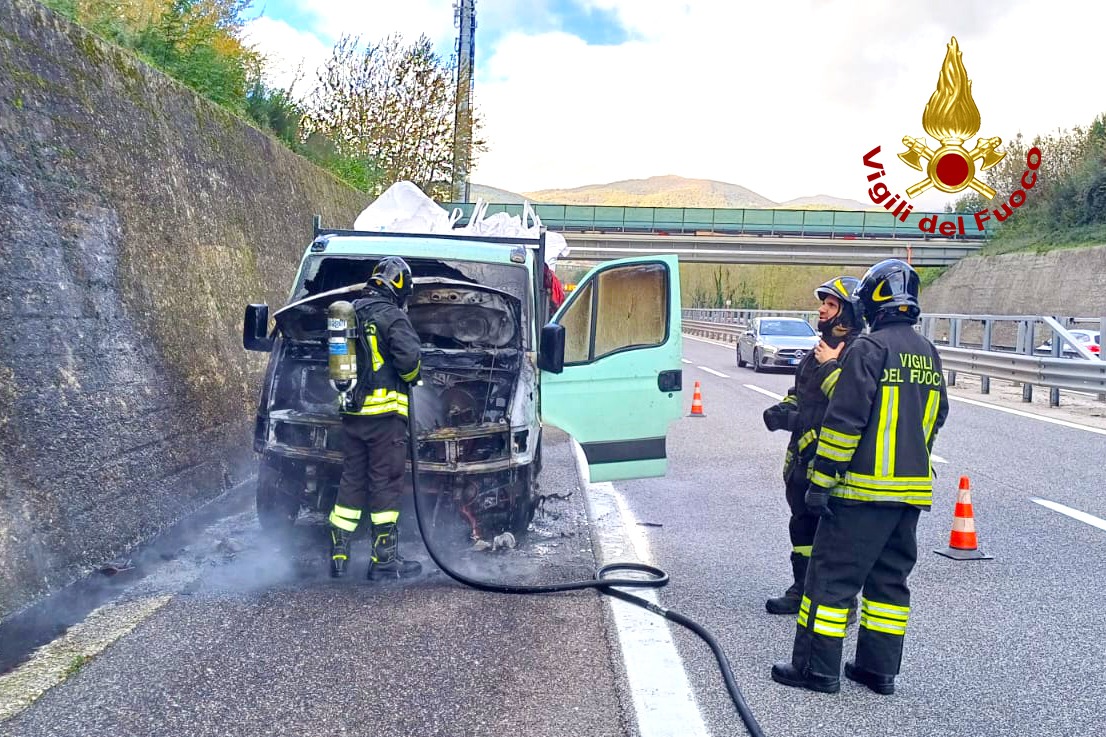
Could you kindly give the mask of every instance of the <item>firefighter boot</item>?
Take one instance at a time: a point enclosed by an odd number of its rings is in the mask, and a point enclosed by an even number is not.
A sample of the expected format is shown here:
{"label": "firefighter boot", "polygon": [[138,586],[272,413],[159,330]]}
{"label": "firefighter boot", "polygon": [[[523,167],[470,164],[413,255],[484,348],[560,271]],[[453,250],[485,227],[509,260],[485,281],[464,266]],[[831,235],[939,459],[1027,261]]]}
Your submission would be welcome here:
{"label": "firefighter boot", "polygon": [[883,695],[890,695],[894,693],[894,676],[876,673],[857,666],[853,661],[847,661],[844,667],[844,673],[849,679],[866,686],[876,693]]}
{"label": "firefighter boot", "polygon": [[418,576],[422,570],[421,564],[416,561],[406,560],[398,555],[398,531],[396,522],[390,523],[372,525],[373,541],[373,547],[372,556],[367,575],[368,580],[375,581],[379,580],[408,578]]}
{"label": "firefighter boot", "polygon": [[795,614],[799,612],[809,558],[792,551],[791,556],[791,565],[793,570],[794,582],[784,593],[781,597],[770,599],[766,601],[766,610],[772,614]]}
{"label": "firefighter boot", "polygon": [[832,676],[801,671],[790,662],[778,662],[771,667],[771,676],[772,680],[783,685],[825,693],[837,693],[840,689],[840,679]]}
{"label": "firefighter boot", "polygon": [[330,531],[331,539],[331,577],[338,578],[342,577],[345,573],[348,566],[352,533],[340,529],[332,526]]}

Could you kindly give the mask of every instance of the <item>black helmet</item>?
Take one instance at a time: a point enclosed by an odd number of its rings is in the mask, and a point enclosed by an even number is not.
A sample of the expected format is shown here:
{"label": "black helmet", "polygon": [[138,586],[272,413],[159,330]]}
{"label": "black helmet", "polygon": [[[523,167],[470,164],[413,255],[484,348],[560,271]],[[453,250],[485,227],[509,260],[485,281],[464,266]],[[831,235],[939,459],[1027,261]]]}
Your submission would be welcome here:
{"label": "black helmet", "polygon": [[396,304],[401,307],[405,305],[408,298],[412,292],[412,272],[407,263],[401,257],[389,256],[383,258],[377,263],[367,284],[368,288],[374,288],[391,296]]}
{"label": "black helmet", "polygon": [[862,278],[854,293],[854,297],[861,308],[869,325],[873,325],[881,315],[902,315],[914,323],[920,315],[919,295],[920,280],[916,271],[906,262],[896,259],[887,259],[872,266]]}
{"label": "black helmet", "polygon": [[841,306],[839,314],[830,320],[819,322],[818,327],[823,336],[831,345],[835,345],[852,333],[858,332],[862,327],[856,308],[855,302],[852,295],[859,283],[857,278],[849,276],[840,276],[819,286],[814,293],[820,301],[824,301],[826,297],[833,296],[839,301]]}

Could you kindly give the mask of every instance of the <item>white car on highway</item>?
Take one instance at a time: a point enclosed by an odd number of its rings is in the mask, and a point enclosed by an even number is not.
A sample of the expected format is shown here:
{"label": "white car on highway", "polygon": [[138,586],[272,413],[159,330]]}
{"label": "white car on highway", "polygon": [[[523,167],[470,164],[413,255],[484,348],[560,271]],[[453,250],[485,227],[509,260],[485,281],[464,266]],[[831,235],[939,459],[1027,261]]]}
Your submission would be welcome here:
{"label": "white car on highway", "polygon": [[[1092,354],[1100,354],[1100,333],[1097,331],[1071,330],[1070,333],[1081,345],[1086,347]],[[1062,350],[1061,356],[1066,358],[1075,357],[1083,357],[1070,344],[1065,341]],[[1039,354],[1051,354],[1052,350],[1052,339],[1036,347],[1035,352]]]}
{"label": "white car on highway", "polygon": [[795,368],[806,354],[814,349],[821,338],[807,321],[799,318],[777,317],[762,317],[754,319],[739,337],[737,344],[737,366],[742,367],[750,364],[755,372],[768,368]]}

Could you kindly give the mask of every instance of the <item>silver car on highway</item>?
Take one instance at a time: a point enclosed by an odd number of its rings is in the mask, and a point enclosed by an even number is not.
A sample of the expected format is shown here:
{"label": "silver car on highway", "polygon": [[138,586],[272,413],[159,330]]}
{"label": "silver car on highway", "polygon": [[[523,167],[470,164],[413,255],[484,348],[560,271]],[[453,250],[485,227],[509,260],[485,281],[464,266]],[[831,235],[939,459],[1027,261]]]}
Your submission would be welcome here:
{"label": "silver car on highway", "polygon": [[817,346],[820,337],[807,321],[799,318],[777,317],[755,318],[739,337],[737,344],[737,366],[743,367],[750,363],[756,373],[768,368],[796,368],[803,357]]}

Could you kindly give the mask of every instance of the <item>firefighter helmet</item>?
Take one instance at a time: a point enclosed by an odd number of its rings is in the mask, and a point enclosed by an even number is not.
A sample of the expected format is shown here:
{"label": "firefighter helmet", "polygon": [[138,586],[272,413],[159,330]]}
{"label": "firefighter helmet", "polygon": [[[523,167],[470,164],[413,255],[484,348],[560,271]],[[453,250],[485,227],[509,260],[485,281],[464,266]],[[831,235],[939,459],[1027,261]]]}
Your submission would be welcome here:
{"label": "firefighter helmet", "polygon": [[902,315],[915,322],[920,314],[919,296],[920,280],[916,271],[906,262],[896,259],[887,259],[872,266],[862,278],[854,293],[858,305],[862,308],[865,319],[872,326],[880,316],[886,314]]}
{"label": "firefighter helmet", "polygon": [[834,296],[841,303],[841,313],[836,319],[858,329],[862,327],[859,320],[853,294],[860,282],[857,278],[849,276],[841,276],[824,283],[815,290],[815,295],[820,301],[824,301],[827,296]]}
{"label": "firefighter helmet", "polygon": [[412,291],[412,272],[407,263],[401,258],[394,256],[388,256],[381,259],[376,265],[368,282],[368,286],[375,288],[391,296],[397,305],[401,307],[405,304]]}

